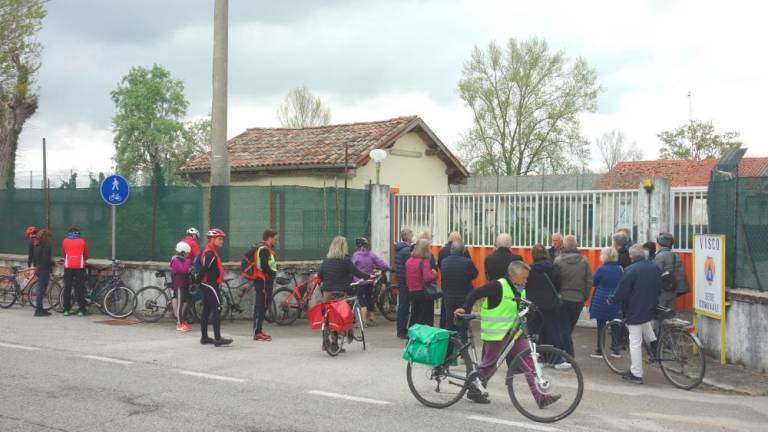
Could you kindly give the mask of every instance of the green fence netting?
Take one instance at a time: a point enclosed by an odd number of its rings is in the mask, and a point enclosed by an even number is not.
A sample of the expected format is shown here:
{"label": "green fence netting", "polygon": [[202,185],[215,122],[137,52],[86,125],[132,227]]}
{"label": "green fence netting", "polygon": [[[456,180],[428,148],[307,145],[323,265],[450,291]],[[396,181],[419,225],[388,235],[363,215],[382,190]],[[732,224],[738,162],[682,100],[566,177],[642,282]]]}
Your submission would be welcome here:
{"label": "green fence netting", "polygon": [[[182,237],[187,227],[193,226],[205,232],[211,221],[226,230],[228,235],[222,254],[224,258],[237,261],[250,244],[261,239],[261,234],[266,227],[278,230],[280,237],[277,252],[281,260],[314,260],[322,258],[332,237],[346,232],[348,237],[367,236],[369,231],[369,193],[365,190],[347,190],[346,230],[344,224],[344,190],[335,188],[233,186],[224,188],[176,187],[133,187],[127,203],[117,208],[117,258],[123,260],[165,260],[169,258],[177,241]],[[47,213],[57,246],[70,226],[78,226],[87,240],[93,258],[108,258],[111,252],[110,209],[101,199],[97,189],[53,189],[49,191],[49,207],[46,211],[45,191],[37,189],[0,190],[0,253],[26,254],[27,244],[23,236],[25,228],[30,225],[45,226]]]}
{"label": "green fence netting", "polygon": [[765,290],[768,286],[768,177],[742,177],[726,175],[717,175],[713,173],[708,192],[708,205],[710,233],[726,235],[726,285],[730,287]]}

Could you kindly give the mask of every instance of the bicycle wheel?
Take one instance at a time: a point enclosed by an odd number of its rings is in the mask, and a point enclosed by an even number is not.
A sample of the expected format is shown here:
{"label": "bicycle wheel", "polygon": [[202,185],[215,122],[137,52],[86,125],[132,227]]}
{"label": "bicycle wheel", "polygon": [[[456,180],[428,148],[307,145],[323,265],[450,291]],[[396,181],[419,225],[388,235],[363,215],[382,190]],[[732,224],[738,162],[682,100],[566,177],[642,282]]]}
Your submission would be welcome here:
{"label": "bicycle wheel", "polygon": [[[222,320],[227,318],[229,316],[232,309],[231,306],[231,300],[228,294],[222,291],[220,294],[220,299],[222,303],[221,308],[220,316]],[[202,314],[204,303],[204,298],[201,298],[194,300],[192,304],[188,313],[192,316],[194,321],[199,321]]]}
{"label": "bicycle wheel", "polygon": [[[565,352],[552,346],[542,345],[536,347],[537,355],[532,357],[530,347],[517,355],[508,369],[506,380],[509,395],[514,406],[526,417],[536,422],[549,423],[564,419],[576,409],[580,402],[583,395],[584,386],[582,373],[574,358]],[[556,357],[562,358],[572,365],[570,369],[545,368],[542,359]],[[537,368],[540,372],[539,378],[535,375]]]}
{"label": "bicycle wheel", "polygon": [[601,351],[604,359],[608,367],[615,373],[621,375],[625,374],[630,370],[631,360],[629,346],[629,335],[627,326],[621,321],[614,320],[606,324],[601,335]]}
{"label": "bicycle wheel", "polygon": [[365,340],[364,323],[360,306],[356,303],[354,310],[354,319],[355,321],[353,326],[352,333],[353,339],[359,342],[362,342],[363,350],[365,350]]}
{"label": "bicycle wheel", "polygon": [[50,306],[54,311],[61,312],[63,311],[63,307],[60,301],[63,289],[59,281],[52,279],[49,283],[48,289],[46,293],[47,301]]}
{"label": "bicycle wheel", "polygon": [[[47,311],[51,309],[52,307],[50,300],[51,299],[50,294],[54,282],[50,280],[43,295],[43,303],[42,308]],[[29,297],[30,303],[32,307],[37,308],[37,297],[38,281],[36,281],[28,287]]]}
{"label": "bicycle wheel", "polygon": [[136,306],[133,312],[137,319],[143,322],[156,322],[164,317],[168,309],[169,299],[165,291],[159,287],[155,286],[147,286],[136,292]]}
{"label": "bicycle wheel", "polygon": [[695,388],[703,381],[706,369],[706,363],[703,349],[694,338],[686,331],[682,329],[671,329],[663,333],[658,345],[658,356],[660,360],[662,372],[666,379],[673,385],[681,389],[688,390]]}
{"label": "bicycle wheel", "polygon": [[108,316],[119,319],[125,318],[133,313],[136,307],[136,294],[129,288],[119,284],[117,287],[108,291],[104,296],[102,308]]}
{"label": "bicycle wheel", "polygon": [[334,357],[338,355],[342,351],[343,347],[344,336],[340,334],[335,331],[326,328],[322,330],[322,336],[323,340],[322,345],[324,350],[329,356]]}
{"label": "bicycle wheel", "polygon": [[377,306],[379,310],[386,319],[390,321],[395,321],[397,318],[397,304],[398,300],[396,291],[389,285],[384,285],[377,299]]}
{"label": "bicycle wheel", "polygon": [[[467,378],[471,371],[470,367],[472,363],[466,350],[457,356],[463,360],[455,365],[451,365],[451,360],[442,365],[434,367],[418,363],[408,362],[406,372],[408,385],[411,392],[417,400],[426,406],[434,408],[445,408],[457,403],[465,394],[469,385]],[[458,343],[457,339],[452,338],[452,345]]]}
{"label": "bicycle wheel", "polygon": [[278,325],[290,325],[297,320],[301,312],[301,301],[296,296],[291,288],[280,288],[273,293],[272,302],[275,306],[275,313],[274,317],[275,321]]}
{"label": "bicycle wheel", "polygon": [[17,301],[19,290],[18,284],[14,278],[10,276],[4,276],[0,278],[0,308],[10,308]]}

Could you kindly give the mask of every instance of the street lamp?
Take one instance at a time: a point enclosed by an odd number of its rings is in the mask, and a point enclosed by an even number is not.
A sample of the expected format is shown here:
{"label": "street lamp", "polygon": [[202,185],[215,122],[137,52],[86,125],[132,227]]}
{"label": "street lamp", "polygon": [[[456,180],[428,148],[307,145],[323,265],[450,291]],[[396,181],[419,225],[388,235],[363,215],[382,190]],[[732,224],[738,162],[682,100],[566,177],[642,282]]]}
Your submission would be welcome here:
{"label": "street lamp", "polygon": [[387,155],[387,151],[380,149],[374,149],[369,152],[370,157],[376,164],[376,184],[378,185],[380,182],[380,166],[382,161],[386,159]]}

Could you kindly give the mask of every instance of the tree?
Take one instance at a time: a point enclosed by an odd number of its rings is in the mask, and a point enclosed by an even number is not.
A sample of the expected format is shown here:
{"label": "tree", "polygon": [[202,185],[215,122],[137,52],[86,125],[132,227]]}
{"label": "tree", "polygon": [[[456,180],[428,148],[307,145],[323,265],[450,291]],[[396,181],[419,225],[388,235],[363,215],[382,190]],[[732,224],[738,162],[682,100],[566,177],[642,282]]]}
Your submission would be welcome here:
{"label": "tree", "polygon": [[550,52],[546,41],[535,38],[520,42],[512,37],[504,48],[491,41],[485,52],[476,46],[469,60],[464,64],[462,77],[458,86],[460,96],[473,113],[473,126],[464,136],[459,146],[462,156],[474,173],[482,175],[526,175],[532,173],[557,173],[581,171],[582,162],[590,157],[588,141],[581,136],[578,114],[585,111],[596,111],[598,88],[596,84],[596,72],[582,59],[569,60],[562,51]]}
{"label": "tree", "polygon": [[604,167],[608,171],[612,170],[617,163],[624,161],[634,161],[641,160],[643,156],[642,150],[638,148],[636,142],[632,142],[631,144],[625,145],[625,135],[620,131],[614,130],[595,140],[603,162]]}
{"label": "tree", "polygon": [[60,182],[59,189],[76,189],[77,187],[77,174],[74,170],[70,170],[70,176],[68,180],[61,180]]}
{"label": "tree", "polygon": [[177,168],[186,162],[211,151],[211,116],[194,121],[190,121],[185,124],[183,130],[178,138],[174,152],[175,156],[172,162],[168,167],[169,170],[165,176],[168,180],[169,184],[184,184],[185,182],[179,177],[174,175]]}
{"label": "tree", "polygon": [[305,86],[301,86],[290,90],[277,112],[277,116],[283,128],[300,128],[321,126],[330,124],[331,119],[331,113],[330,108],[324,106],[320,98],[312,94],[310,90]]}
{"label": "tree", "polygon": [[1,0],[0,5],[0,189],[14,188],[15,161],[19,138],[24,124],[38,109],[38,97],[34,89],[35,76],[40,67],[41,44],[37,41],[36,37],[46,13],[42,0]]}
{"label": "tree", "polygon": [[173,79],[169,71],[156,63],[151,68],[133,67],[111,94],[117,111],[112,121],[116,134],[114,139],[115,149],[115,158],[118,172],[126,174],[133,179],[150,177],[153,185],[164,185],[166,181],[166,174],[171,166],[175,169],[178,156],[178,143],[185,129],[183,119],[189,104],[184,95],[184,87],[182,81]]}
{"label": "tree", "polygon": [[708,158],[719,158],[724,151],[742,147],[742,142],[737,139],[740,134],[736,132],[730,132],[716,133],[712,122],[691,121],[687,124],[679,127],[672,131],[661,132],[657,135],[663,144],[660,154],[660,159],[687,159],[700,160]]}

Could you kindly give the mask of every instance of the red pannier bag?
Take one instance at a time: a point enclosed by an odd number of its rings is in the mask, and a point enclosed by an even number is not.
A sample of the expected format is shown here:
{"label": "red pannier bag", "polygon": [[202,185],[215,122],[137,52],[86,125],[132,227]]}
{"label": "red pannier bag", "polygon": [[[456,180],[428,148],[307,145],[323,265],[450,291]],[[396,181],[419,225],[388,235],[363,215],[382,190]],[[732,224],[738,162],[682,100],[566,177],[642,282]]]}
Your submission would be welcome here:
{"label": "red pannier bag", "polygon": [[335,301],[321,303],[314,306],[307,312],[308,323],[313,330],[317,330],[321,329],[323,324],[325,311],[328,310],[328,321],[329,329],[341,333],[345,332],[353,326],[354,320],[352,309],[345,300],[333,300]]}

